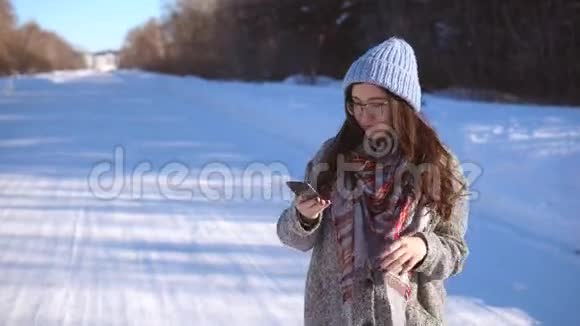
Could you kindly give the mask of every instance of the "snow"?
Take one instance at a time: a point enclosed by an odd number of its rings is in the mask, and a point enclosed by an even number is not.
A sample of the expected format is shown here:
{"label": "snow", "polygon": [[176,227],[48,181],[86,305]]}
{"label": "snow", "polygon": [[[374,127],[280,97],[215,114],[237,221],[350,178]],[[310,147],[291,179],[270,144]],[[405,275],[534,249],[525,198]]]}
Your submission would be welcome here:
{"label": "snow", "polygon": [[289,76],[282,81],[287,84],[321,86],[337,86],[341,82],[331,77],[318,75],[313,77],[299,74]]}
{"label": "snow", "polygon": [[349,13],[347,12],[343,13],[335,20],[336,25],[340,25],[349,17]]}
{"label": "snow", "polygon": [[344,1],[341,6],[341,9],[347,9],[353,5],[351,1],[347,0],[348,1]]}
{"label": "snow", "polygon": [[[342,120],[343,105],[339,82],[315,86],[286,83],[255,83],[208,81],[194,77],[172,77],[132,71],[101,73],[89,71],[62,72],[0,80],[0,89],[10,88],[0,96],[0,319],[7,325],[231,325],[301,325],[304,283],[309,255],[280,245],[275,230],[276,219],[292,198],[282,182],[290,178],[301,178],[305,164],[323,140],[335,134]],[[424,112],[463,163],[473,194],[467,239],[471,250],[464,272],[448,281],[447,317],[450,325],[579,325],[580,317],[576,314],[580,258],[578,250],[580,175],[576,172],[580,156],[580,111],[575,108],[486,103],[460,100],[426,94]]]}
{"label": "snow", "polygon": [[[110,72],[103,72],[97,73],[97,71],[92,69],[82,69],[84,70],[68,71],[55,71],[47,73],[38,74],[33,77],[46,80],[56,83],[84,82],[95,83],[116,83],[120,82],[120,79],[116,78],[114,74]],[[108,69],[102,69],[105,70],[110,70]]]}

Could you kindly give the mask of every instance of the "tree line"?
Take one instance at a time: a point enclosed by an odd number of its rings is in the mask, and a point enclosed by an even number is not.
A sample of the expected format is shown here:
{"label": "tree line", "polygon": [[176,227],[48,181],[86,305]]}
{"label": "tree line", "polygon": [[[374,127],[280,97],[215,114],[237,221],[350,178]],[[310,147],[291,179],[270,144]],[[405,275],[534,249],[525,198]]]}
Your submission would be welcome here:
{"label": "tree line", "polygon": [[208,78],[254,80],[279,80],[293,74],[303,74],[308,76],[325,75],[341,78],[352,61],[371,46],[393,35],[404,37],[413,45],[417,53],[422,84],[426,90],[455,89],[479,91],[494,98],[559,103],[580,103],[580,8],[578,0],[486,0],[316,0],[216,0],[210,1],[176,0],[166,1],[163,14],[136,27],[127,34],[121,53],[121,66],[180,75],[193,74]]}
{"label": "tree line", "polygon": [[63,69],[74,69],[84,67],[83,56],[78,52],[62,38],[54,32],[45,30],[35,22],[29,22],[17,27],[16,18],[10,0],[0,0],[0,75],[5,75],[19,73],[29,73],[42,72]]}

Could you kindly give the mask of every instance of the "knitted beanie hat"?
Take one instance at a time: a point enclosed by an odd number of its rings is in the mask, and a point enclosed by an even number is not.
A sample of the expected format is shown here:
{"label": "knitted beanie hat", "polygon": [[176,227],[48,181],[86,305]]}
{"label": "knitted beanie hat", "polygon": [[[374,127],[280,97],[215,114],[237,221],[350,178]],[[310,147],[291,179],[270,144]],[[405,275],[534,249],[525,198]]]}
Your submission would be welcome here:
{"label": "knitted beanie hat", "polygon": [[342,85],[345,92],[350,85],[354,83],[368,83],[383,87],[392,93],[407,101],[413,109],[418,113],[421,109],[421,90],[419,80],[417,63],[413,48],[404,40],[396,37],[392,37],[373,47],[352,63],[343,80]]}

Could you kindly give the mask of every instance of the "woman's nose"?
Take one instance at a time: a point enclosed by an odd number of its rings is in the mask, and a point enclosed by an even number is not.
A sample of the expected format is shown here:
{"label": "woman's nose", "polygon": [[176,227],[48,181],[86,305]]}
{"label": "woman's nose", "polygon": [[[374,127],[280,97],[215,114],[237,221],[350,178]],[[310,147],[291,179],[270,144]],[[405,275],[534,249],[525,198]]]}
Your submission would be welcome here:
{"label": "woman's nose", "polygon": [[376,118],[373,114],[366,112],[363,111],[363,113],[361,119],[366,124],[370,124],[374,122],[375,122]]}

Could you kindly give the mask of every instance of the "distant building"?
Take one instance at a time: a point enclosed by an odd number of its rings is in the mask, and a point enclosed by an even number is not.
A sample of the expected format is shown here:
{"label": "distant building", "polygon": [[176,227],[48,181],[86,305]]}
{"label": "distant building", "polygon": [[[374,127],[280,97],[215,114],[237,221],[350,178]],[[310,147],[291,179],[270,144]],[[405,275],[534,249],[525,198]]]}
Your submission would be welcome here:
{"label": "distant building", "polygon": [[108,50],[107,51],[103,51],[85,54],[85,61],[87,68],[96,70],[101,71],[107,71],[116,70],[119,65],[119,51]]}

